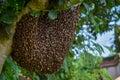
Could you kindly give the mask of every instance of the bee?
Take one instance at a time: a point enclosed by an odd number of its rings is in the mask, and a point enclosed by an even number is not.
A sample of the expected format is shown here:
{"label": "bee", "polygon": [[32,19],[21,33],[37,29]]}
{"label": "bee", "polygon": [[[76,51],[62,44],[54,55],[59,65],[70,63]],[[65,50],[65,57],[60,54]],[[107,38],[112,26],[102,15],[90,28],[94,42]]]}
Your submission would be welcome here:
{"label": "bee", "polygon": [[53,20],[49,19],[48,17],[48,13],[46,13],[46,14],[36,18],[28,14],[22,16],[21,20],[17,23],[16,28],[16,30],[13,39],[13,47],[12,45],[13,50],[12,54],[11,54],[14,60],[21,66],[31,71],[33,71],[39,73],[45,73],[45,74],[49,73],[53,73],[60,70],[60,68],[69,50],[74,33],[77,26],[77,23],[79,15],[79,8],[75,6],[74,10],[66,10],[60,11],[57,18]]}

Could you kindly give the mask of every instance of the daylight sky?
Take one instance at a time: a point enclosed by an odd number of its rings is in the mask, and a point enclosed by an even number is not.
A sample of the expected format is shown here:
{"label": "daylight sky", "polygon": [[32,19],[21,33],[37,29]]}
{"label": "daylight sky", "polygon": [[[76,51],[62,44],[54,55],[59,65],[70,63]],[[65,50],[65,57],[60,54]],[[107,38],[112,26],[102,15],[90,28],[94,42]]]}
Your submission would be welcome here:
{"label": "daylight sky", "polygon": [[[101,35],[99,33],[97,36],[97,40],[96,40],[99,44],[103,46],[105,53],[102,54],[103,57],[108,57],[106,56],[112,55],[115,53],[111,52],[104,47],[105,46],[112,47],[110,46],[115,46],[114,43],[114,27],[112,30]],[[116,23],[116,25],[120,25],[120,21],[119,19]],[[115,50],[115,47],[114,48]]]}

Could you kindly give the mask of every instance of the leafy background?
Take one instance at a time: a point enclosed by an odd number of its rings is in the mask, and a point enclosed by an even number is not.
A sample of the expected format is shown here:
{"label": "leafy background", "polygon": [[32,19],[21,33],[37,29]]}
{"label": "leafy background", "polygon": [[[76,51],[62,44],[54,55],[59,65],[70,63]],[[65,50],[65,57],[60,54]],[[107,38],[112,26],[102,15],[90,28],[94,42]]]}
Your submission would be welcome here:
{"label": "leafy background", "polygon": [[[47,75],[38,74],[34,72],[30,72],[18,66],[16,62],[12,60],[12,59],[9,55],[5,63],[1,74],[0,75],[0,80],[26,80],[22,77],[24,76],[20,77],[21,74],[25,76],[29,77],[33,80],[101,80],[103,76],[107,80],[112,80],[108,75],[105,69],[100,69],[100,66],[99,66],[102,61],[102,57],[98,56],[93,56],[97,53],[102,54],[104,51],[101,46],[97,43],[95,41],[97,37],[96,35],[99,33],[102,34],[105,32],[109,31],[114,27],[117,25],[110,25],[109,22],[114,21],[118,21],[120,17],[120,12],[116,11],[117,10],[112,11],[111,9],[116,6],[120,5],[120,0],[58,0],[56,3],[56,0],[50,0],[49,3],[50,8],[48,17],[51,19],[55,19],[57,16],[58,11],[57,13],[58,8],[60,10],[71,8],[76,4],[80,3],[81,5],[80,17],[78,23],[78,27],[75,33],[74,39],[71,47],[69,51],[69,53],[65,59],[60,71],[54,74],[45,74]],[[19,14],[24,7],[26,7],[27,3],[31,0],[5,0],[0,6],[0,22],[2,22],[6,24],[4,27],[0,27],[0,34],[7,34],[1,37],[0,38],[1,42],[4,37],[6,37],[5,38],[10,35],[10,27],[6,26],[12,24],[14,21],[15,16]],[[40,12],[34,12],[34,11],[30,13],[34,16],[38,16],[42,13]],[[113,21],[112,17],[115,15],[117,15]]]}

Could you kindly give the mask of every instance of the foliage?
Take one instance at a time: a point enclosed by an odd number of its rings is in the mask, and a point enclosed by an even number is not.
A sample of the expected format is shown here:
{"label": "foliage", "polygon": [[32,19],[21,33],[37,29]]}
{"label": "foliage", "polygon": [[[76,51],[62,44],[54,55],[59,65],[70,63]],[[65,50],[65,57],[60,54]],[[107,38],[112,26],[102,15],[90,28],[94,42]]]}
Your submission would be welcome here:
{"label": "foliage", "polygon": [[80,21],[81,25],[80,23],[81,26],[86,25],[88,25],[89,26],[88,31],[94,35],[95,37],[97,33],[102,33],[106,31],[111,30],[113,25],[110,25],[109,22],[114,21],[116,21],[120,18],[117,17],[116,16],[114,20],[113,21],[113,16],[116,14],[117,15],[119,15],[120,13],[115,10],[116,11],[112,11],[111,9],[116,6],[120,4],[120,1],[116,0],[110,0],[112,1],[108,0],[100,0],[94,1],[96,0],[91,0],[87,1],[89,0],[84,0],[83,4],[82,4],[83,6],[81,8],[81,16]]}
{"label": "foliage", "polygon": [[[111,1],[105,0],[96,0],[98,1],[92,0],[60,0],[56,1],[54,0],[50,0],[49,2],[49,6],[48,10],[49,8],[52,9],[62,9],[60,10],[71,8],[76,4],[81,4],[81,11],[80,15],[81,14],[79,26],[80,24],[80,26],[87,25],[90,27],[88,29],[90,33],[92,33],[95,37],[97,33],[103,33],[105,31],[113,29],[110,27],[113,26],[109,24],[110,21],[117,21],[119,19],[119,15],[118,14],[120,13],[115,10],[113,12],[111,9],[116,6],[120,4],[120,1],[118,0],[109,0]],[[1,12],[0,17],[0,21],[8,24],[11,24],[14,20],[15,15],[17,15],[26,5],[30,0],[6,0],[3,4],[3,6],[0,6],[0,10]],[[56,12],[57,11],[53,10],[51,12],[50,10],[50,15],[48,16],[56,17]],[[114,17],[116,19],[112,20],[113,16],[114,16],[117,15],[118,17]]]}
{"label": "foliage", "polygon": [[52,20],[56,19],[57,17],[58,12],[55,10],[50,10],[48,14],[48,17]]}
{"label": "foliage", "polygon": [[[81,54],[79,58],[75,59],[71,58],[73,57],[67,56],[67,57],[65,61],[64,60],[64,65],[62,67],[61,72],[60,72],[56,74],[51,75],[49,76],[53,76],[48,80],[54,80],[57,76],[57,80],[62,80],[60,79],[65,80],[96,80],[101,78],[101,74],[99,73],[100,71],[99,64],[101,61],[102,60],[98,57],[95,57],[90,54],[86,53],[82,53],[84,54]],[[68,53],[72,55],[74,54],[72,53]]]}
{"label": "foliage", "polygon": [[115,26],[115,44],[118,44],[114,47],[116,47],[116,52],[118,52],[119,54],[120,50],[120,45],[119,47],[120,43],[120,35],[119,37],[120,34],[120,30],[118,25],[116,28]]}
{"label": "foliage", "polygon": [[[115,10],[110,10],[114,7],[119,5],[120,4],[120,0],[58,0],[56,3],[56,0],[50,0],[49,5],[49,10],[50,8],[49,15],[48,15],[50,19],[54,19],[57,18],[57,13],[58,8],[60,10],[71,8],[76,4],[80,3],[81,5],[81,9],[80,16],[78,24],[78,27],[75,34],[74,40],[72,44],[71,48],[67,57],[64,61],[64,63],[60,71],[54,74],[50,75],[45,75],[48,80],[97,80],[104,76],[107,80],[111,80],[110,78],[105,71],[106,70],[100,70],[99,65],[101,62],[102,61],[100,57],[98,57],[92,56],[98,54],[103,53],[103,50],[100,45],[95,42],[97,33],[101,33],[101,34],[113,28],[111,27],[116,25],[110,25],[109,22],[113,21],[117,21],[119,18],[119,16],[113,18],[114,15],[119,15],[120,13]],[[0,22],[2,22],[8,24],[12,24],[14,21],[15,16],[23,9],[30,0],[6,0],[0,8]],[[34,80],[39,80],[41,79],[41,75],[39,75],[33,72],[30,72],[24,69],[19,67],[11,58],[12,57],[8,57],[4,65],[2,73],[1,72],[0,79],[3,80],[17,80],[19,77],[19,73],[21,73],[27,76],[28,76]],[[31,15],[36,17],[40,16],[41,12],[33,12],[35,11],[31,12]],[[4,28],[3,29],[7,29],[5,30],[1,30],[4,31],[7,33],[9,32],[9,28],[8,27]],[[0,30],[2,29],[1,27],[0,25]]]}
{"label": "foliage", "polygon": [[15,15],[17,15],[20,10],[21,12],[21,10],[25,5],[25,1],[28,1],[26,0],[11,0],[13,1],[9,0],[7,0],[2,4],[4,5],[0,6],[0,10],[1,12],[0,17],[0,21],[5,22],[3,23],[11,24],[14,20]]}
{"label": "foliage", "polygon": [[100,69],[100,72],[104,78],[106,80],[113,80],[107,73],[106,69],[102,69],[101,71]]}
{"label": "foliage", "polygon": [[4,65],[3,69],[4,73],[3,71],[1,75],[0,74],[0,79],[3,80],[17,80],[17,79],[19,75],[20,70],[19,69],[17,65],[12,61],[11,57],[8,57],[6,60],[5,64]]}
{"label": "foliage", "polygon": [[20,67],[16,64],[16,61],[15,63],[9,55],[8,58],[7,58],[3,68],[2,74],[1,72],[0,76],[0,80],[19,80],[20,78],[20,74],[22,73],[24,75],[29,76],[32,80],[36,80],[38,78],[36,77],[40,78],[37,76],[37,74],[33,72],[30,72]]}
{"label": "foliage", "polygon": [[[60,71],[54,74],[50,74],[46,75],[46,77],[47,79],[44,80],[95,80],[102,79],[100,78],[104,77],[108,80],[112,80],[111,79],[108,75],[106,71],[105,73],[105,70],[100,69],[99,65],[102,61],[102,58],[98,57],[96,57],[88,53],[84,53],[80,54],[80,57],[76,58],[77,59],[73,58],[74,52],[70,50],[69,53],[69,54],[65,60],[64,61],[64,62]],[[11,58],[12,57],[8,57],[6,61],[1,75],[0,74],[0,79],[3,80],[15,80],[19,79],[17,80],[21,79],[19,78],[19,74],[22,73],[24,75],[28,76],[33,80],[41,80],[42,77],[39,75],[33,72],[30,72],[18,66]]]}

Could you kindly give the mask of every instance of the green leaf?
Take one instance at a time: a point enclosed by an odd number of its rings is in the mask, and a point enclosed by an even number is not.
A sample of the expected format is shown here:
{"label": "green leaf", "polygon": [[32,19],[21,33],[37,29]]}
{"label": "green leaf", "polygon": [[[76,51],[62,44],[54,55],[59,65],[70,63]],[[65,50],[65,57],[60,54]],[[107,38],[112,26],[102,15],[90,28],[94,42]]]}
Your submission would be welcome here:
{"label": "green leaf", "polygon": [[0,80],[6,80],[5,75],[6,74],[2,73],[0,75]]}
{"label": "green leaf", "polygon": [[35,17],[39,17],[41,14],[41,12],[39,11],[37,12],[31,12],[30,15]]}
{"label": "green leaf", "polygon": [[87,11],[87,14],[89,14],[90,10],[90,5],[86,4],[88,3],[83,3],[83,4],[85,7]]}
{"label": "green leaf", "polygon": [[[10,56],[6,60],[5,64],[4,64],[3,71],[2,71],[3,76],[5,76],[5,80],[17,80],[17,78],[19,77],[20,70],[17,65],[14,62]],[[0,80],[4,80],[4,79],[1,79],[1,78],[3,78],[3,77],[0,77]]]}
{"label": "green leaf", "polygon": [[107,69],[101,69],[100,72],[101,76],[102,76],[107,80],[113,80],[110,76],[110,74],[109,76],[106,70]]}
{"label": "green leaf", "polygon": [[64,63],[65,72],[68,72],[69,71],[68,68],[67,60],[65,58]]}
{"label": "green leaf", "polygon": [[6,14],[2,16],[1,15],[0,21],[1,21],[8,24],[12,24],[14,20],[15,19],[7,14]]}
{"label": "green leaf", "polygon": [[56,19],[57,17],[58,12],[55,10],[50,10],[48,14],[48,17],[52,20]]}

